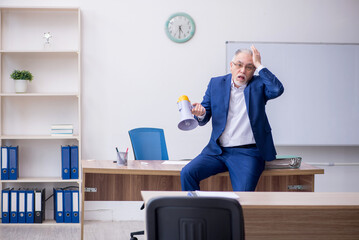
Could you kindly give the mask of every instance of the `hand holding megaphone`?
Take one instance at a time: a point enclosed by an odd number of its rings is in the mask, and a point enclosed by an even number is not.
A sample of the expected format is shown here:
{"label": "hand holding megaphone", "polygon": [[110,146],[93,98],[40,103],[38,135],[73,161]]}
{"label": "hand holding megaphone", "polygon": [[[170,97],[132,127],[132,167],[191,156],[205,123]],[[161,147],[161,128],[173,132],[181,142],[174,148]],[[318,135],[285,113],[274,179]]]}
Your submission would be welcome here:
{"label": "hand holding megaphone", "polygon": [[198,117],[203,116],[206,112],[205,108],[199,103],[193,103],[192,106],[192,111],[191,109],[192,114]]}
{"label": "hand holding megaphone", "polygon": [[193,115],[192,110],[197,114],[202,111],[201,106],[200,104],[193,107],[192,106],[190,102],[188,97],[186,95],[182,95],[179,99],[177,103],[181,115],[181,119],[178,125],[178,128],[185,131],[191,130],[197,127],[198,123],[196,119],[194,119]]}

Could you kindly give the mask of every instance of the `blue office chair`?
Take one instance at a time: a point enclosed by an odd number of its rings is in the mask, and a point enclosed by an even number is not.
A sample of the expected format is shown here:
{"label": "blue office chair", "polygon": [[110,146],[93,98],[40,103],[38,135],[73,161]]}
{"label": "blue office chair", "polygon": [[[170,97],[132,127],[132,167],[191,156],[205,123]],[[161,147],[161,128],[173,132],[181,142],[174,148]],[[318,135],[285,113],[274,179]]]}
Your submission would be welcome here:
{"label": "blue office chair", "polygon": [[233,239],[240,240],[245,239],[244,221],[242,208],[238,200],[234,199],[218,197],[158,197],[148,201],[146,208],[146,228],[148,240],[217,240],[221,239],[225,240]]}
{"label": "blue office chair", "polygon": [[[137,128],[129,131],[129,134],[134,154],[135,160],[168,160],[168,154],[163,129],[153,128]],[[139,231],[130,233],[131,239],[129,240],[137,240],[136,235],[144,235],[144,231]],[[141,210],[145,207],[142,205]]]}
{"label": "blue office chair", "polygon": [[163,129],[153,128],[137,128],[129,131],[129,134],[133,149],[135,160],[169,160],[167,150],[164,133]]}

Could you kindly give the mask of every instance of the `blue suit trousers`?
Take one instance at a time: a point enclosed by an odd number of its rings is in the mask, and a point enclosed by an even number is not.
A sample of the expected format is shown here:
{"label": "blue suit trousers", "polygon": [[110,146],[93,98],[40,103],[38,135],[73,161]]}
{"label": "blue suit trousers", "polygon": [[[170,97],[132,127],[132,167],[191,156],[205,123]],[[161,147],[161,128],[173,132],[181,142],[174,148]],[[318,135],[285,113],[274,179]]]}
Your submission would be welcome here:
{"label": "blue suit trousers", "polygon": [[261,175],[265,167],[265,161],[261,156],[257,147],[248,148],[232,147],[222,147],[222,154],[218,155],[209,155],[201,153],[184,167],[181,172],[181,183],[183,191],[189,191],[200,190],[200,181],[218,173],[229,171],[233,191],[254,191]]}

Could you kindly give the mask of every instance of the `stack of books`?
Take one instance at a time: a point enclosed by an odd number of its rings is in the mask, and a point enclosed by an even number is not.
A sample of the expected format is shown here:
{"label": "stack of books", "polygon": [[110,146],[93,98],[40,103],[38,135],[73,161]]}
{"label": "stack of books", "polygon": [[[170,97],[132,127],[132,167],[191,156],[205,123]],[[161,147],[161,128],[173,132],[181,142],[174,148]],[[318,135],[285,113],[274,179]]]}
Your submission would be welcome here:
{"label": "stack of books", "polygon": [[68,136],[73,135],[73,125],[71,124],[53,124],[51,127],[51,135],[54,136]]}

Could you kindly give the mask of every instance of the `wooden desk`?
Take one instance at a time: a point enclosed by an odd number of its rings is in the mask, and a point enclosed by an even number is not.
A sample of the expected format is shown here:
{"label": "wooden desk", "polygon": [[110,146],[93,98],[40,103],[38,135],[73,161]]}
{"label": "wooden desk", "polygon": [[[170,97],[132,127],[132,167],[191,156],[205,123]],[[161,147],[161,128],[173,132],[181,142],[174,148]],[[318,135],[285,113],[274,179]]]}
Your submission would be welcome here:
{"label": "wooden desk", "polygon": [[[100,201],[122,201],[142,201],[141,191],[145,190],[160,191],[181,191],[180,172],[184,166],[183,164],[173,165],[167,165],[161,164],[165,161],[153,160],[148,161],[140,160],[133,160],[128,162],[128,166],[119,166],[111,160],[82,160],[82,174],[83,174],[81,214],[81,236],[83,236],[84,202],[93,200]],[[303,163],[299,169],[278,169],[264,170],[257,186],[256,191],[314,191],[314,174],[323,174],[325,170]],[[211,177],[201,182],[201,190],[214,191],[232,191],[228,171]],[[85,187],[97,188],[97,192],[84,192]]]}
{"label": "wooden desk", "polygon": [[[134,161],[129,161],[128,166],[119,166],[112,161],[104,160],[94,160],[96,161],[82,160],[83,176],[83,186],[97,188],[97,192],[85,193],[85,198],[89,201],[94,200],[99,201],[103,200],[116,201],[142,201],[140,193],[143,190],[166,191],[181,191],[180,176],[180,172],[184,165],[164,165],[162,161],[153,160],[149,161],[138,160]],[[314,191],[314,174],[323,174],[325,170],[303,163],[299,169],[275,169],[265,170],[262,175],[257,186],[256,191]],[[201,190],[214,191],[232,191],[228,171],[209,178],[201,182]]]}
{"label": "wooden desk", "polygon": [[[359,239],[359,193],[331,193],[297,192],[236,192],[243,210],[245,225],[246,240],[257,239],[274,239],[278,240],[297,239],[336,239]],[[168,196],[186,196],[188,192],[166,192],[142,191],[142,195],[145,203],[153,197]]]}

